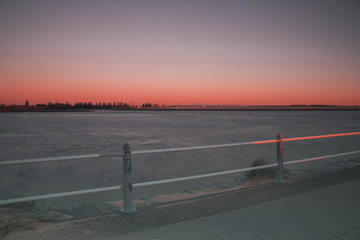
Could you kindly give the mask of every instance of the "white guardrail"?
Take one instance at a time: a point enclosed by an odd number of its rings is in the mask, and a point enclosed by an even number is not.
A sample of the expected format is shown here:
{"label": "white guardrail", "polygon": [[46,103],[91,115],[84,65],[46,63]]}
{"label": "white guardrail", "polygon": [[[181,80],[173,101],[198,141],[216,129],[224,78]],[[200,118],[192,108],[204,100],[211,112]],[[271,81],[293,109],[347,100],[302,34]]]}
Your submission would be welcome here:
{"label": "white guardrail", "polygon": [[[330,158],[355,154],[360,153],[360,151],[355,151],[335,154],[291,161],[287,162],[283,162],[283,142],[335,137],[356,135],[360,135],[360,132],[353,132],[349,133],[345,133],[324,135],[290,138],[283,138],[282,134],[278,134],[277,139],[247,142],[212,145],[189,147],[146,150],[144,150],[131,152],[130,146],[126,143],[123,147],[123,154],[93,154],[57,157],[30,159],[18,160],[0,161],[0,166],[20,164],[24,164],[48,162],[74,160],[95,158],[114,157],[123,157],[123,183],[122,185],[73,191],[17,198],[0,200],[0,205],[15,203],[19,202],[30,201],[61,197],[100,192],[118,190],[123,189],[123,207],[121,211],[126,214],[130,214],[136,212],[136,208],[133,206],[132,191],[133,187],[141,187],[159,184],[175,182],[229,174],[237,173],[266,168],[276,167],[276,183],[283,183],[283,165],[288,165]],[[160,153],[186,151],[190,151],[207,149],[232,147],[259,144],[266,144],[269,143],[277,143],[277,163],[253,167],[237,169],[191,176],[182,177],[132,184],[131,161],[131,155],[149,154]]]}

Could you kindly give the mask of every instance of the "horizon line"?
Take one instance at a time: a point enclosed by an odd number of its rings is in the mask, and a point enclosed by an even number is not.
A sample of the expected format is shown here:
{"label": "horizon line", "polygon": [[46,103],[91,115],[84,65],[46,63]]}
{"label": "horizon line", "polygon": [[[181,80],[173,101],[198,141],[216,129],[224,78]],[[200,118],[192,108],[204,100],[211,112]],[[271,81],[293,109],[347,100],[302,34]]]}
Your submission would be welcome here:
{"label": "horizon line", "polygon": [[67,105],[74,106],[78,104],[84,104],[92,106],[123,106],[121,105],[136,107],[140,106],[145,107],[144,105],[147,105],[147,107],[199,107],[199,108],[204,107],[360,107],[360,105],[348,105],[326,104],[252,104],[245,104],[247,105],[241,104],[196,104],[198,103],[192,104],[170,104],[166,105],[164,104],[154,103],[147,101],[141,104],[135,104],[129,103],[122,101],[111,101],[106,102],[96,101],[97,102],[89,101],[74,101],[74,103],[69,103],[69,101],[63,102],[56,101],[56,102],[49,101],[46,103],[40,103],[30,104],[27,99],[23,104],[8,104],[0,103],[0,106],[4,106],[8,107],[13,106],[31,106],[35,107],[38,106],[61,105]]}

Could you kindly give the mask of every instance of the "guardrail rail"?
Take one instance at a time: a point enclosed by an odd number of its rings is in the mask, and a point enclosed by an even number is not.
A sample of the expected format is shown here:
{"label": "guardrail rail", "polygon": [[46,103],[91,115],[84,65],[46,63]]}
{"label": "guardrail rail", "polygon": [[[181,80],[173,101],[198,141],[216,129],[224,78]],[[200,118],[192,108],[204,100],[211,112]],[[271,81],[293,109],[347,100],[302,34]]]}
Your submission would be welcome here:
{"label": "guardrail rail", "polygon": [[[276,139],[246,142],[212,145],[189,147],[146,150],[134,151],[132,153],[129,144],[125,143],[123,146],[123,154],[109,154],[105,155],[101,154],[92,154],[68,156],[31,159],[0,161],[0,166],[22,164],[49,162],[96,158],[111,157],[123,157],[123,184],[121,185],[72,191],[25,197],[0,200],[0,205],[21,202],[69,196],[115,190],[123,189],[123,207],[120,211],[125,214],[131,214],[137,211],[133,204],[132,189],[138,187],[142,187],[160,184],[203,178],[250,171],[253,170],[276,167],[276,172],[275,183],[283,183],[283,166],[288,165],[330,158],[356,154],[360,153],[360,151],[355,151],[322,156],[285,162],[283,160],[283,142],[298,141],[313,139],[337,137],[343,136],[360,135],[360,132],[352,132],[350,133],[344,133],[313,136],[290,138],[283,138],[283,134],[279,133]],[[161,153],[172,152],[201,150],[206,149],[223,148],[259,144],[267,144],[269,143],[277,143],[277,163],[269,164],[260,166],[223,171],[183,177],[152,181],[140,183],[132,183],[131,155],[135,155]]]}

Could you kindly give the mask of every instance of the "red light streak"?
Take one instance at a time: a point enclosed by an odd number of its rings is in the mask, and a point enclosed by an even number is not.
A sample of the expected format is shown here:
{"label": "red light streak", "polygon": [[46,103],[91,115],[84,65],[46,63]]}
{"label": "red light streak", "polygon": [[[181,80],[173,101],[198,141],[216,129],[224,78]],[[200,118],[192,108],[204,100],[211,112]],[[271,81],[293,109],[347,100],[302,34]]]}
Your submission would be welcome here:
{"label": "red light streak", "polygon": [[304,140],[313,139],[326,138],[335,137],[344,136],[355,135],[359,135],[360,133],[360,132],[351,132],[353,133],[349,133],[333,134],[326,135],[310,136],[305,137],[289,138],[283,139],[284,142],[293,141]]}
{"label": "red light streak", "polygon": [[[325,135],[311,136],[292,138],[287,138],[283,139],[283,142],[296,141],[313,139],[326,138],[343,136],[358,135],[360,135],[360,132],[354,132],[350,133],[346,133],[334,134]],[[252,144],[261,144],[274,143],[279,141],[276,139],[272,140],[270,140],[256,141],[252,142]]]}
{"label": "red light streak", "polygon": [[259,144],[274,143],[279,141],[277,140],[266,140],[262,141],[256,141],[252,143],[254,144]]}

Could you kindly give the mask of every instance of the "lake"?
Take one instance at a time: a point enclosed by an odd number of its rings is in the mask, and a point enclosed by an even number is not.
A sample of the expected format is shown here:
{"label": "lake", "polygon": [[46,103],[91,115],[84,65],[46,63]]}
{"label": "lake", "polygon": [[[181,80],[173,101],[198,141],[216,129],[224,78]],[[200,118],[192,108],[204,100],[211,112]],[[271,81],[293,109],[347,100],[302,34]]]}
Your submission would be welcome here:
{"label": "lake", "polygon": [[[352,132],[360,132],[360,111],[354,111],[96,111],[94,112],[48,112],[0,113],[0,160],[10,160],[98,153],[121,153],[123,143],[129,143],[133,151],[138,150],[194,146],[275,139],[279,132],[286,138]],[[122,159],[118,158],[100,158],[102,159],[81,160],[51,163],[40,163],[2,167],[0,171],[1,190],[0,199],[82,189],[117,185],[121,184]],[[265,144],[198,151],[141,155],[136,155],[132,157],[134,183],[213,172],[246,167],[250,166],[255,159],[262,158],[270,162],[276,162],[276,144]],[[331,154],[360,150],[360,135],[284,143],[284,160],[288,161]],[[244,175],[233,175],[188,182],[161,185],[139,190],[136,197],[145,198],[150,195],[183,191],[193,188],[207,187],[218,184],[232,184]],[[85,201],[107,201],[121,198],[120,193],[111,192],[55,200],[50,203],[57,208]],[[315,163],[305,163],[289,168],[294,172],[322,166],[339,161],[346,161],[357,158],[360,154],[345,157],[319,161]]]}

